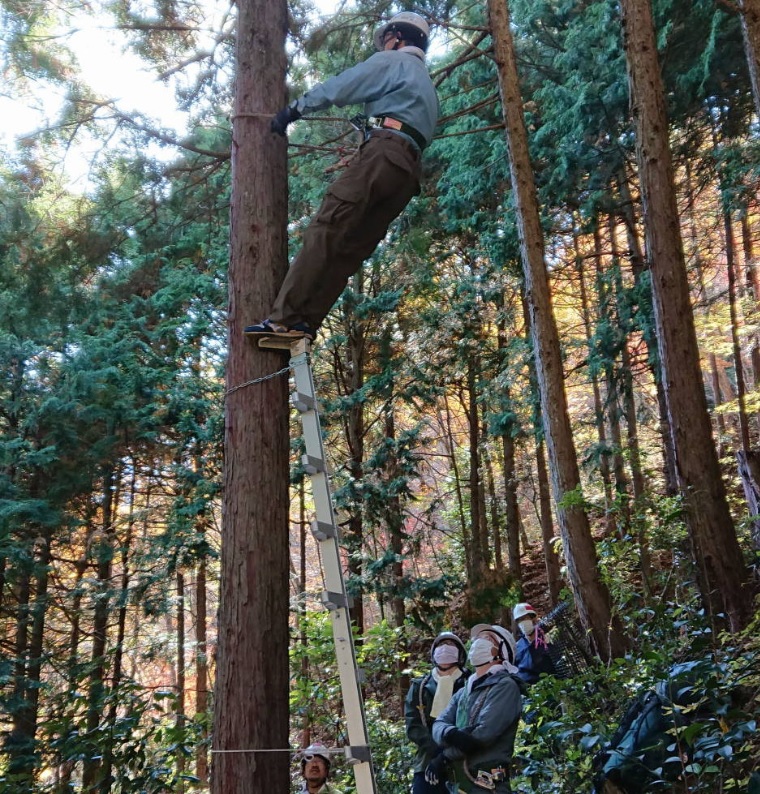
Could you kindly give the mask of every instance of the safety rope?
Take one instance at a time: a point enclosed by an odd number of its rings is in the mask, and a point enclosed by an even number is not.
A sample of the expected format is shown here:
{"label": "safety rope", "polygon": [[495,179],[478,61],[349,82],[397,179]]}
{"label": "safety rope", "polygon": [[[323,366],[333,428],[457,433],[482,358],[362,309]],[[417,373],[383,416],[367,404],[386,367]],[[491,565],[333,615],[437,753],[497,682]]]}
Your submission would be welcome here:
{"label": "safety rope", "polygon": [[[210,749],[211,754],[231,754],[254,753],[287,753],[293,755],[299,755],[305,753],[306,748],[295,749],[293,748],[285,748],[281,749],[275,748],[268,748],[264,749]],[[318,755],[328,754],[331,755],[341,755],[345,753],[344,747],[331,748],[324,747],[319,749]]]}
{"label": "safety rope", "polygon": [[290,365],[288,365],[279,370],[272,373],[246,382],[233,387],[225,393],[225,397],[226,397],[239,390],[274,378],[289,372],[290,370]]}

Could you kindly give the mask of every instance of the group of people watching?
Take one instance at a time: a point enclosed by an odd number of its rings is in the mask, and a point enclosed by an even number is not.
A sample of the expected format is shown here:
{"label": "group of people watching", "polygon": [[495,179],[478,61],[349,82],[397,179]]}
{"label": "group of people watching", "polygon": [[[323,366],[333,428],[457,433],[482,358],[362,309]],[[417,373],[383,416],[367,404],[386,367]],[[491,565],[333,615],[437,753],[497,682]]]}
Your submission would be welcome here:
{"label": "group of people watching", "polygon": [[[549,644],[539,623],[536,609],[522,602],[513,611],[519,637],[516,642],[512,633],[499,625],[479,624],[471,629],[469,650],[455,633],[443,632],[433,640],[430,651],[431,670],[424,676],[413,680],[405,700],[405,720],[407,737],[416,746],[412,794],[475,794],[488,791],[497,794],[509,794],[512,756],[526,688],[542,675],[555,673]],[[327,782],[330,769],[329,751],[321,745],[314,745],[303,752],[302,765],[304,794],[341,794]]]}

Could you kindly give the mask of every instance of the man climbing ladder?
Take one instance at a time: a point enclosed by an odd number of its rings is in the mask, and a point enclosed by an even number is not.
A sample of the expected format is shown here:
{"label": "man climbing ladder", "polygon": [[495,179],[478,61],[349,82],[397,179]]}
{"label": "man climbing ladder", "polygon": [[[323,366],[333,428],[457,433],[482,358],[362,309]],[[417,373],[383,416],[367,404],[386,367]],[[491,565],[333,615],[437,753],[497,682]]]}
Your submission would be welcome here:
{"label": "man climbing ladder", "polygon": [[387,232],[388,227],[420,190],[421,152],[431,141],[438,116],[438,100],[424,61],[429,39],[429,25],[420,15],[402,11],[377,30],[373,40],[378,51],[367,60],[318,85],[277,113],[271,124],[272,132],[285,136],[289,124],[308,114],[332,106],[364,104],[364,141],[341,175],[331,184],[318,211],[304,233],[302,248],[291,265],[267,320],[245,328],[245,333],[256,337],[279,337],[285,339],[314,338],[320,325],[362,262],[370,256]]}

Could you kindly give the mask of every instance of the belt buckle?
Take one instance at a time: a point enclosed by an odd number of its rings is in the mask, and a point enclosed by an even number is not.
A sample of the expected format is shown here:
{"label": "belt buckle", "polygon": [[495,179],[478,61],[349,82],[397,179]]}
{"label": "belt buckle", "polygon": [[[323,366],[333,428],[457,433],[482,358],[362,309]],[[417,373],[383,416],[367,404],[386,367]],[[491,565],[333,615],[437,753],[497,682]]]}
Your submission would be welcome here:
{"label": "belt buckle", "polygon": [[475,779],[475,784],[482,788],[489,790],[495,790],[496,785],[496,781],[492,773],[484,770],[479,770]]}

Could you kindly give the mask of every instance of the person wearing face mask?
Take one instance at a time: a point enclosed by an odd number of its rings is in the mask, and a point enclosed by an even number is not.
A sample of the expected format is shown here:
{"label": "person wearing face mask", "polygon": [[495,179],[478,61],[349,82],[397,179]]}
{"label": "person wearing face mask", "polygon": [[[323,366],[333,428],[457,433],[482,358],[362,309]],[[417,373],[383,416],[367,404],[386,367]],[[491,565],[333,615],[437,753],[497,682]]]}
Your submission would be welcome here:
{"label": "person wearing face mask", "polygon": [[550,644],[547,640],[543,630],[538,623],[536,610],[528,603],[523,602],[516,605],[513,611],[514,620],[517,624],[520,634],[516,647],[516,662],[518,669],[518,675],[526,684],[534,684],[542,674],[556,675],[556,669],[550,653]]}
{"label": "person wearing face mask", "polygon": [[405,720],[407,737],[416,747],[412,790],[412,794],[448,794],[450,790],[444,780],[429,784],[425,779],[425,768],[440,750],[433,739],[431,733],[433,722],[447,706],[454,693],[461,689],[471,672],[465,669],[467,654],[464,644],[459,637],[450,632],[443,632],[436,637],[431,645],[430,656],[433,667],[424,677],[413,680],[405,700]]}
{"label": "person wearing face mask", "polygon": [[488,791],[498,794],[511,794],[509,776],[516,734],[522,710],[523,684],[516,675],[514,638],[510,632],[498,625],[480,624],[471,629],[472,640],[467,658],[475,672],[454,696],[446,709],[433,723],[433,739],[442,749],[427,766],[425,776],[428,782],[444,780],[453,772],[460,792],[476,794]]}

